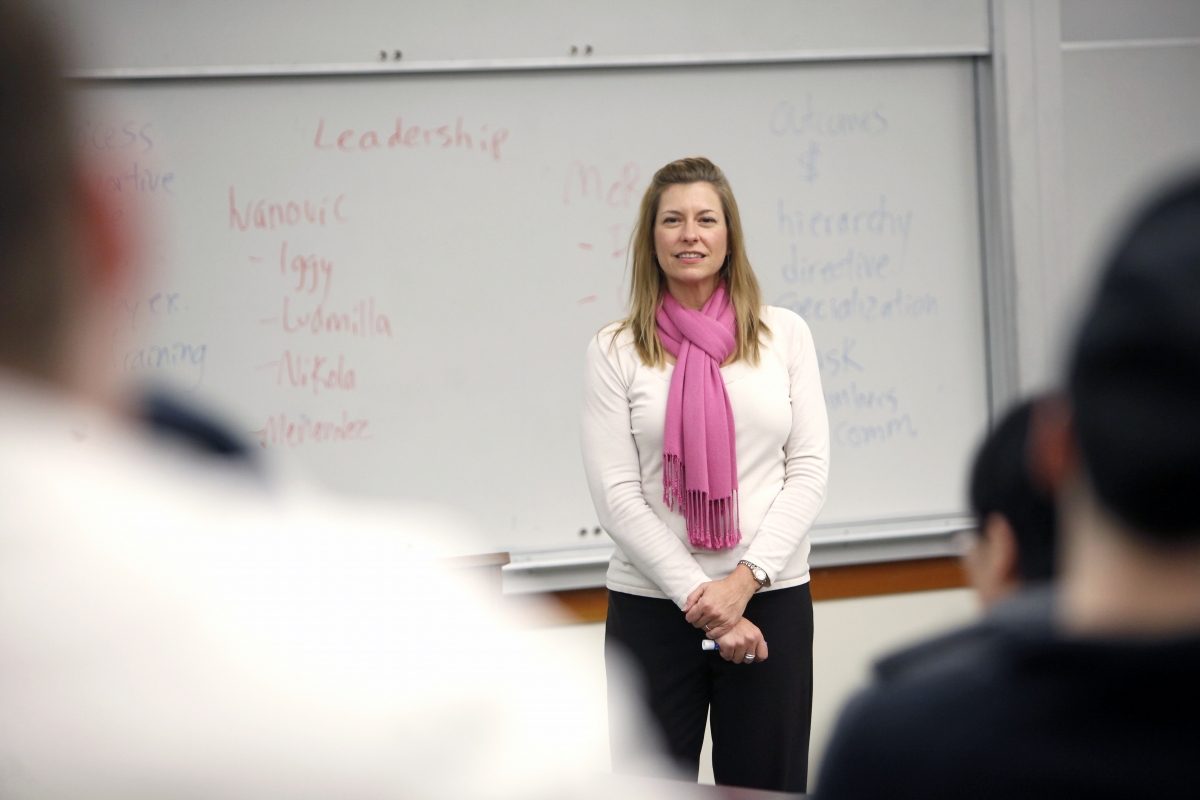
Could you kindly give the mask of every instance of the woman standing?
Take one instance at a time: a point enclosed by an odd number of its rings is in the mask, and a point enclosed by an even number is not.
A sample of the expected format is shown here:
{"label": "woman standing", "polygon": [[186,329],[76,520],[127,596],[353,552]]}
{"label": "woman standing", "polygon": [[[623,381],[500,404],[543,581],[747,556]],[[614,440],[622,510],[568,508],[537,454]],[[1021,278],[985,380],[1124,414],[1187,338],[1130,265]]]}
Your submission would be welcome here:
{"label": "woman standing", "polygon": [[[642,672],[648,704],[674,757],[690,775],[697,776],[706,718],[710,713],[716,783],[795,792],[805,792],[812,689],[812,606],[808,583],[808,531],[823,502],[828,468],[828,424],[813,340],[805,321],[790,311],[762,305],[758,284],[747,258],[737,206],[724,174],[706,158],[689,158],[670,163],[656,173],[644,196],[632,240],[631,311],[626,319],[603,329],[588,348],[581,432],[585,471],[600,521],[617,545],[607,575],[609,597],[605,655],[612,683],[616,659],[632,658]],[[618,770],[635,760],[613,726],[613,761]],[[716,652],[701,649],[705,635],[720,646]]]}

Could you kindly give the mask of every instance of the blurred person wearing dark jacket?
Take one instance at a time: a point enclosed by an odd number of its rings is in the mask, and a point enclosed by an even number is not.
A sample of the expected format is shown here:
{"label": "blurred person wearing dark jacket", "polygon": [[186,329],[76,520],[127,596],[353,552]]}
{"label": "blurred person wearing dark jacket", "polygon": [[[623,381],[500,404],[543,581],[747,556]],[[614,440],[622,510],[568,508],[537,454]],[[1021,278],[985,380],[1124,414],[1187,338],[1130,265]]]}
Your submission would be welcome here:
{"label": "blurred person wearing dark jacket", "polygon": [[1029,437],[1035,401],[1026,399],[1010,410],[979,446],[972,469],[969,492],[970,505],[978,527],[964,533],[967,539],[963,562],[970,583],[986,612],[979,622],[897,651],[876,663],[874,670],[879,679],[893,679],[903,672],[928,669],[932,664],[971,657],[993,637],[1015,627],[1044,626],[1049,622],[1049,584],[1054,574],[1056,520],[1053,499],[1036,481],[1030,471]]}
{"label": "blurred person wearing dark jacket", "polygon": [[970,505],[977,522],[976,529],[968,533],[964,564],[970,582],[985,607],[989,608],[1020,591],[1050,582],[1054,572],[1055,522],[1054,502],[1046,490],[1036,484],[1030,472],[1028,441],[1034,402],[1027,400],[1019,403],[1005,415],[980,446],[972,469],[970,485]]}
{"label": "blurred person wearing dark jacket", "polygon": [[1036,476],[1053,490],[1060,516],[1057,589],[1015,597],[990,634],[965,647],[882,674],[846,708],[827,751],[816,796],[825,798],[1036,797],[1195,797],[1200,778],[1200,530],[1200,272],[1200,180],[1192,180],[1167,192],[1138,216],[1109,261],[1072,350],[1065,396],[1038,401],[1033,413],[1029,456]]}

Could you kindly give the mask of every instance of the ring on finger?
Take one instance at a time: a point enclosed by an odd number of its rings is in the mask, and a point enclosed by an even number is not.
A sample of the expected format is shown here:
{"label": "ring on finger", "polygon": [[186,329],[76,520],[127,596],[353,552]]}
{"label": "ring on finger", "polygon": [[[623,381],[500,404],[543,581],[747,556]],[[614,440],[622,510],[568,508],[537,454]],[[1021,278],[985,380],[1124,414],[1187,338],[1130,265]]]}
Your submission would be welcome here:
{"label": "ring on finger", "polygon": [[743,659],[747,662],[751,662],[756,658],[755,654],[746,654]]}
{"label": "ring on finger", "polygon": [[710,625],[709,624],[705,624],[704,627],[706,631],[711,631]]}

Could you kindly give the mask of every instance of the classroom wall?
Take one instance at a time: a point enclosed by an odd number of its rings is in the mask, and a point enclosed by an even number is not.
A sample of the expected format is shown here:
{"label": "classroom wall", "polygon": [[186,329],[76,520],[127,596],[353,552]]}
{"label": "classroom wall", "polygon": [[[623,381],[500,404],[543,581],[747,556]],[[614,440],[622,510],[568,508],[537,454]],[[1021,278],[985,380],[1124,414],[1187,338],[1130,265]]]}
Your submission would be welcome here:
{"label": "classroom wall", "polygon": [[1062,0],[1062,95],[1067,207],[1068,245],[1064,278],[1073,311],[1086,300],[1092,279],[1124,221],[1154,188],[1200,166],[1200,4],[1191,0]]}

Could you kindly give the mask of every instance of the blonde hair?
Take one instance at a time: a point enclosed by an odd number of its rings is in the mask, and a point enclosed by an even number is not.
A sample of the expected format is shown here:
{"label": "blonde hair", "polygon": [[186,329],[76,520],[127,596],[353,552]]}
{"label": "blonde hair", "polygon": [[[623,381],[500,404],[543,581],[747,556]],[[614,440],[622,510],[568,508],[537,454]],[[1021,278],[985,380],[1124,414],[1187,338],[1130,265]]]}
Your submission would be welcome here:
{"label": "blonde hair", "polygon": [[720,199],[727,230],[727,258],[719,273],[725,283],[736,318],[737,327],[734,360],[746,359],[756,365],[759,360],[761,335],[771,335],[760,315],[761,290],[746,253],[739,212],[732,190],[723,172],[707,158],[695,157],[670,162],[655,173],[643,197],[630,241],[631,282],[629,314],[614,331],[614,338],[627,328],[632,332],[636,351],[646,366],[659,367],[665,366],[665,352],[657,333],[656,315],[667,283],[655,256],[654,230],[661,197],[666,188],[673,185],[700,183],[709,183]]}

